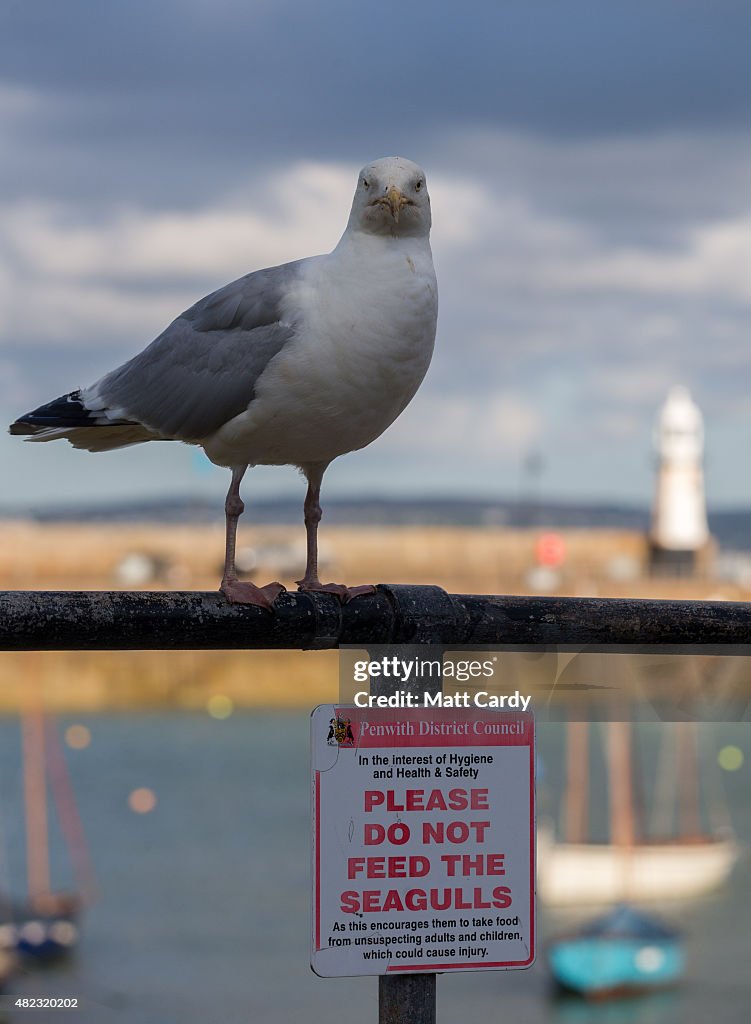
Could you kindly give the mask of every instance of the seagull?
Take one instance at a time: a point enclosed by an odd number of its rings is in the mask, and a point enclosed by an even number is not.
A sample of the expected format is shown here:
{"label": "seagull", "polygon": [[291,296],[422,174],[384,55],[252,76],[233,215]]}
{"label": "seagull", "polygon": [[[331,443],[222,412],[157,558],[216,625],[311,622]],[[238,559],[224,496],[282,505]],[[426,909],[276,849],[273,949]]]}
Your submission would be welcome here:
{"label": "seagull", "polygon": [[360,171],[346,231],[332,252],[252,272],[215,291],[182,313],[143,351],[90,386],[70,392],[19,418],[9,429],[29,441],[44,442],[64,438],[77,448],[99,453],[153,440],[175,440],[202,447],[211,462],[232,472],[225,503],[226,529],[225,565],[220,589],[229,601],[270,608],[283,588],[277,581],[261,587],[238,579],[235,563],[236,526],[244,508],[239,486],[249,466],[294,465],[308,480],[303,512],[307,538],[307,563],[300,591],[334,593],[342,602],[374,591],[374,587],[319,582],[316,537],[321,516],[320,489],[325,470],[336,457],[365,447],[381,435],[409,404],[427,372],[433,351],[437,317],[437,289],[430,245],[431,209],[424,170],[406,158],[390,157],[373,162]]}

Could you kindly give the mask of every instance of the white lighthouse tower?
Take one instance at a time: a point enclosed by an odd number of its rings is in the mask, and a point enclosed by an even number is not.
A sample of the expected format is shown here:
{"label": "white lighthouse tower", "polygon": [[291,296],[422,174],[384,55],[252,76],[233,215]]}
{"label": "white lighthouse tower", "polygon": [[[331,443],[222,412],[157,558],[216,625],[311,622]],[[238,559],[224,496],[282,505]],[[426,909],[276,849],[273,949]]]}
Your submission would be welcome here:
{"label": "white lighthouse tower", "polygon": [[674,386],[669,392],[658,418],[655,440],[658,458],[656,492],[650,534],[650,564],[652,572],[657,575],[686,576],[696,574],[701,556],[707,550],[710,538],[707,522],[703,475],[704,432],[702,414],[685,386]]}

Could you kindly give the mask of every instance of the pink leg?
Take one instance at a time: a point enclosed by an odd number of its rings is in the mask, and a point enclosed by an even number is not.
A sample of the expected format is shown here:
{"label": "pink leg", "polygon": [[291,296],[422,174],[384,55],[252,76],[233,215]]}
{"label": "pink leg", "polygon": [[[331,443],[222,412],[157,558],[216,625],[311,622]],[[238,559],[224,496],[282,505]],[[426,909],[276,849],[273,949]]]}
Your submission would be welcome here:
{"label": "pink leg", "polygon": [[239,517],[244,510],[244,504],[240,496],[239,487],[248,466],[232,468],[232,478],[225,502],[226,526],[226,548],[224,572],[220,589],[231,603],[251,604],[270,609],[275,599],[285,589],[278,581],[259,588],[251,582],[238,580],[235,564],[236,536]]}
{"label": "pink leg", "polygon": [[317,540],[318,526],[322,516],[320,504],[320,485],[327,465],[316,464],[305,468],[308,485],[304,506],[304,519],[306,528],[307,550],[306,570],[303,579],[298,581],[300,591],[309,591],[333,593],[345,603],[358,596],[375,592],[375,587],[371,585],[348,587],[342,584],[322,584],[318,577],[318,551]]}

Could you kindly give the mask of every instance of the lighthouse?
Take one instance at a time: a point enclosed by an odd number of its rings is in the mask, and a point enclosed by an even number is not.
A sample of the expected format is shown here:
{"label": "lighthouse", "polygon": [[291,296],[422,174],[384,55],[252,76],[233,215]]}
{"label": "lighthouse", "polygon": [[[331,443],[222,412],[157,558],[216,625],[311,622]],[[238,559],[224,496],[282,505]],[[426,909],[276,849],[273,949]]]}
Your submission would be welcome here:
{"label": "lighthouse", "polygon": [[702,414],[685,386],[675,386],[670,390],[659,414],[656,428],[657,470],[656,491],[649,540],[651,574],[666,576],[692,576],[698,572],[709,548],[710,537],[707,522],[703,475],[704,432]]}

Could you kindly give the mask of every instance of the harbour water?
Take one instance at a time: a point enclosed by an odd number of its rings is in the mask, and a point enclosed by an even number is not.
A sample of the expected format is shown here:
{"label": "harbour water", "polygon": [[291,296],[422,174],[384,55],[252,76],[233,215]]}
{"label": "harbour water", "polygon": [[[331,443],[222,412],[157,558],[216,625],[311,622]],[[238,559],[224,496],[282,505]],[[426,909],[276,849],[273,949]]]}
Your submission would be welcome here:
{"label": "harbour water", "polygon": [[[248,1024],[327,1023],[337,1017],[354,1024],[376,1020],[377,985],[374,979],[321,980],[309,969],[309,766],[308,717],[304,714],[236,714],[224,720],[175,713],[81,718],[91,732],[90,744],[66,753],[99,882],[100,898],[85,916],[80,951],[70,965],[15,978],[5,999],[7,1022],[68,1019],[93,1024]],[[690,964],[688,979],[679,989],[642,1000],[593,1006],[552,1000],[543,944],[572,919],[542,913],[537,965],[526,971],[447,976],[438,980],[438,1018],[443,1024],[523,1021],[527,1024],[607,1024],[622,1021],[656,1024],[739,1024],[748,1020],[751,1003],[751,865],[745,857],[722,892],[689,905],[662,908],[686,931]],[[5,862],[0,884],[19,890],[24,883],[20,780],[20,739],[17,719],[0,721],[0,808]],[[751,845],[751,792],[748,767],[722,777],[738,836]],[[559,727],[543,726],[539,743],[546,765],[543,805],[556,806],[562,738]],[[13,999],[32,995],[78,997],[79,1011],[15,1011]],[[737,744],[751,761],[749,725],[717,725],[716,745]],[[142,786],[154,791],[157,803],[150,813],[136,813],[129,807],[128,796]],[[62,841],[53,833],[55,882],[68,884]]]}

